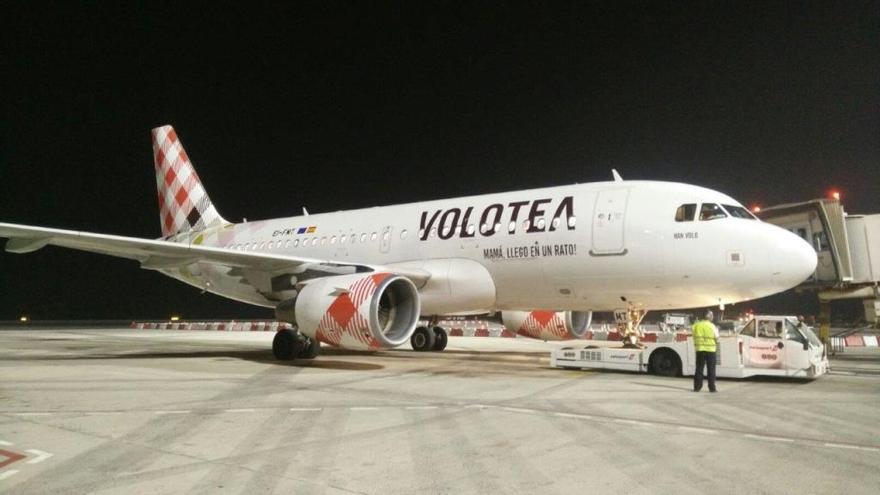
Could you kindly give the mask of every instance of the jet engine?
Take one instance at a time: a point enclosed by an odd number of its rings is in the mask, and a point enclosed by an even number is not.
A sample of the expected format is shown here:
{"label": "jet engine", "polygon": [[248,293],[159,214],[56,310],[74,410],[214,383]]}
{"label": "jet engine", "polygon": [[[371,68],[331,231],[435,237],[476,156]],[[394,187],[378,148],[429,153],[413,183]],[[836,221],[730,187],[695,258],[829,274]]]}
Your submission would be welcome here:
{"label": "jet engine", "polygon": [[592,311],[569,311],[559,312],[551,310],[535,310],[531,311],[502,311],[502,320],[506,328],[522,336],[549,341],[567,340],[583,338],[589,329],[592,318]]}
{"label": "jet engine", "polygon": [[346,349],[371,350],[396,347],[408,341],[414,331],[420,316],[420,302],[418,290],[408,278],[388,273],[355,274],[324,277],[309,282],[301,290],[296,298],[293,315],[301,333],[318,341]]}

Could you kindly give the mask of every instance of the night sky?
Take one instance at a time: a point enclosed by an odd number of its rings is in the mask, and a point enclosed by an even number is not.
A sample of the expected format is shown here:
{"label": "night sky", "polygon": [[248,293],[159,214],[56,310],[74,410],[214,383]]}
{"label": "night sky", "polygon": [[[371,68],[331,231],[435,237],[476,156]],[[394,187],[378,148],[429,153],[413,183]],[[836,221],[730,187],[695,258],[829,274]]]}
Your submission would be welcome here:
{"label": "night sky", "polygon": [[[154,238],[160,235],[149,130],[160,124],[174,125],[219,212],[230,221],[297,215],[303,206],[317,212],[610,179],[614,167],[627,179],[683,181],[723,191],[747,204],[771,205],[825,196],[837,186],[849,213],[880,213],[880,2],[759,2],[457,3],[292,2],[287,8],[262,8],[243,1],[227,7],[209,1],[201,9],[154,1],[136,7],[123,2],[4,3],[0,56],[0,99],[3,111],[0,153],[0,221]],[[188,318],[271,317],[271,312],[206,294],[124,260],[50,247],[30,255],[0,254],[0,321],[26,313],[35,318],[165,318],[174,311]]]}

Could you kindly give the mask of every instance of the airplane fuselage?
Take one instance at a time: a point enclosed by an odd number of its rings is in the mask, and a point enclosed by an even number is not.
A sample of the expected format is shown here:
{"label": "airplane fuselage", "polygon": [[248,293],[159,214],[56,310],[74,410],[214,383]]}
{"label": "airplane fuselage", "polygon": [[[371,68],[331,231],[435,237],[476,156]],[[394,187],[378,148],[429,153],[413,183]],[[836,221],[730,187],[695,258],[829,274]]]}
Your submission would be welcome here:
{"label": "airplane fuselage", "polygon": [[[241,223],[178,236],[176,240],[235,250],[271,253],[342,262],[354,262],[417,269],[444,276],[420,288],[423,315],[541,308],[606,311],[633,305],[650,310],[731,304],[772,294],[796,285],[812,272],[816,259],[811,247],[792,233],[757,220],[727,215],[721,218],[700,220],[701,205],[741,205],[730,197],[712,190],[687,184],[646,181],[615,181],[536,189]],[[163,270],[169,275],[212,292],[238,300],[270,307],[295,294],[293,284],[208,265],[196,263],[183,269]],[[696,205],[690,220],[676,221],[677,210],[683,205]]]}

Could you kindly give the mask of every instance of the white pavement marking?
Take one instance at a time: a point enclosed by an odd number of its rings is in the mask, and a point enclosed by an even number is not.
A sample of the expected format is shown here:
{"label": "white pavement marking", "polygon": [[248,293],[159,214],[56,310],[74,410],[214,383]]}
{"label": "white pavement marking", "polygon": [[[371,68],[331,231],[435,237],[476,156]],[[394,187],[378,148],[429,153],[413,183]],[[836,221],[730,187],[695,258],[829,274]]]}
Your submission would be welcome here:
{"label": "white pavement marking", "polygon": [[13,446],[14,444],[14,443],[3,440],[0,440],[0,445],[5,446]]}
{"label": "white pavement marking", "polygon": [[36,457],[25,462],[28,464],[34,464],[39,463],[53,456],[54,454],[39,450],[35,449],[30,449],[25,451],[27,452],[36,456]]}
{"label": "white pavement marking", "polygon": [[481,404],[471,404],[473,405],[468,405],[464,407],[467,409],[480,409],[480,410],[491,407],[492,406],[489,406]]}
{"label": "white pavement marking", "polygon": [[537,412],[537,411],[531,409],[527,409],[511,407],[503,407],[502,409],[512,412],[524,413],[529,414],[533,414]]}
{"label": "white pavement marking", "polygon": [[98,416],[119,414],[119,412],[113,411],[97,411],[95,412],[87,412],[86,415]]}
{"label": "white pavement marking", "polygon": [[7,470],[7,471],[0,473],[0,481],[1,481],[14,475],[18,473],[20,471],[16,470]]}
{"label": "white pavement marking", "polygon": [[612,421],[616,423],[627,424],[642,426],[653,426],[653,424],[646,422],[634,420],[617,418]]}
{"label": "white pavement marking", "polygon": [[349,409],[353,411],[368,411],[377,410],[380,408],[376,407],[367,406],[363,406],[361,407],[350,407]]}
{"label": "white pavement marking", "polygon": [[313,411],[320,411],[323,409],[319,408],[290,408],[289,410],[292,412],[296,412]]}
{"label": "white pavement marking", "polygon": [[249,413],[256,412],[256,410],[251,408],[243,408],[239,409],[226,409],[225,412],[230,413]]}
{"label": "white pavement marking", "polygon": [[717,434],[717,430],[713,430],[695,427],[682,426],[678,426],[678,429],[691,432],[705,434]]}
{"label": "white pavement marking", "polygon": [[744,434],[745,437],[760,440],[778,442],[784,442],[789,443],[794,442],[794,439],[769,436],[750,434]]}
{"label": "white pavement marking", "polygon": [[825,443],[824,446],[834,448],[838,448],[856,450],[860,450],[874,452],[880,452],[880,448],[851,445],[831,443]]}
{"label": "white pavement marking", "polygon": [[556,416],[561,417],[577,419],[589,419],[589,416],[587,416],[579,414],[568,413],[562,412],[554,412],[553,414]]}
{"label": "white pavement marking", "polygon": [[157,410],[159,411],[154,411],[154,414],[160,415],[175,414],[186,414],[191,413],[191,410]]}
{"label": "white pavement marking", "polygon": [[438,409],[438,406],[406,406],[405,409],[410,410],[429,410]]}
{"label": "white pavement marking", "polygon": [[22,412],[18,413],[12,413],[12,415],[19,416],[48,416],[52,415],[52,413],[46,412]]}

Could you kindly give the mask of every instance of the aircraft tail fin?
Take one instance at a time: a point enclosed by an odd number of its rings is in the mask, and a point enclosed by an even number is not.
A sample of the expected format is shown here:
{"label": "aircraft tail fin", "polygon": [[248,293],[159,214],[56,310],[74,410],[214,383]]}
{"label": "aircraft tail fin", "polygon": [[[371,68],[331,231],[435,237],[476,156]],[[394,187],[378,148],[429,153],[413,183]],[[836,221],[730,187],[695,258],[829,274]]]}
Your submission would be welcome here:
{"label": "aircraft tail fin", "polygon": [[152,129],[152,143],[156,173],[162,235],[166,237],[185,232],[202,230],[206,228],[227,223],[219,214],[211,201],[177,135],[172,126],[166,125]]}

